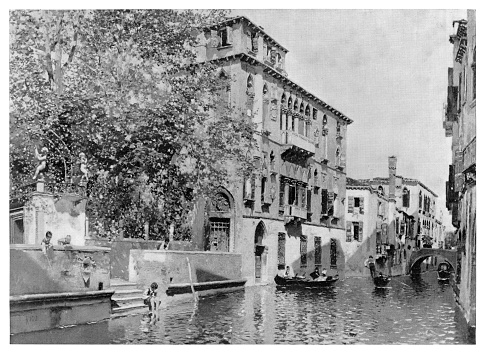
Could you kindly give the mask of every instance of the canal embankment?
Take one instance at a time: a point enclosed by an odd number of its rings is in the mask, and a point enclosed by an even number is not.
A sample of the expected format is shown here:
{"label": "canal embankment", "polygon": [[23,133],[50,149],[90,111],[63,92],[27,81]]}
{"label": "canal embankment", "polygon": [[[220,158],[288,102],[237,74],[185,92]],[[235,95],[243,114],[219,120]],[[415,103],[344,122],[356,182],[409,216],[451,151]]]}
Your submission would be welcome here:
{"label": "canal embankment", "polygon": [[111,296],[114,292],[109,290],[110,284],[110,266],[109,248],[85,246],[54,246],[45,252],[40,245],[10,245],[10,333],[16,333],[33,331],[100,321],[109,318],[111,313]]}

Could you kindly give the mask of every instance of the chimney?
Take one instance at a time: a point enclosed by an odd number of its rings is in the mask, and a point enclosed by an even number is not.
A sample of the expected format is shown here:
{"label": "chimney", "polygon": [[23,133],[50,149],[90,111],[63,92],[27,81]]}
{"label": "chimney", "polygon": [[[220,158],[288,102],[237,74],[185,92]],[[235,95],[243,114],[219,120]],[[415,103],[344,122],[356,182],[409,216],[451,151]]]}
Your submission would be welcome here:
{"label": "chimney", "polygon": [[389,199],[395,200],[395,196],[396,178],[396,171],[397,159],[395,156],[392,156],[388,157],[389,178]]}

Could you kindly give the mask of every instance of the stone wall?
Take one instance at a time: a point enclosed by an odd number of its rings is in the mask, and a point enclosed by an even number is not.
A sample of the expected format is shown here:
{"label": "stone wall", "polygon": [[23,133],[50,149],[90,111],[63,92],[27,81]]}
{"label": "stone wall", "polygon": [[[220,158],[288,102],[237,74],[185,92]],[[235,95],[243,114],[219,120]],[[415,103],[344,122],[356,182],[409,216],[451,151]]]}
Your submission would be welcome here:
{"label": "stone wall", "polygon": [[86,233],[86,221],[85,210],[86,200],[76,195],[63,195],[58,198],[49,193],[35,192],[24,207],[24,242],[27,244],[40,244],[47,231],[51,231],[53,235],[51,243],[56,244],[59,239],[64,238],[68,235],[71,235],[71,244],[80,246],[84,245],[84,241]]}
{"label": "stone wall", "polygon": [[232,253],[216,252],[182,251],[140,250],[130,250],[129,275],[129,281],[134,282],[141,287],[146,287],[156,281],[159,285],[178,284],[190,283],[187,257],[191,265],[192,282],[197,283],[214,281],[233,280],[241,280],[241,254]]}
{"label": "stone wall", "polygon": [[41,247],[36,245],[10,245],[10,295],[42,294],[83,291],[93,291],[110,288],[110,248],[80,246],[56,246],[46,254],[43,253]]}
{"label": "stone wall", "polygon": [[130,253],[131,249],[142,250],[158,250],[164,242],[160,241],[155,241],[139,239],[126,238],[122,239],[110,241],[106,239],[86,239],[86,245],[102,246],[111,247],[110,258],[110,262],[111,278],[120,278],[125,280],[129,280],[129,272],[128,274]]}

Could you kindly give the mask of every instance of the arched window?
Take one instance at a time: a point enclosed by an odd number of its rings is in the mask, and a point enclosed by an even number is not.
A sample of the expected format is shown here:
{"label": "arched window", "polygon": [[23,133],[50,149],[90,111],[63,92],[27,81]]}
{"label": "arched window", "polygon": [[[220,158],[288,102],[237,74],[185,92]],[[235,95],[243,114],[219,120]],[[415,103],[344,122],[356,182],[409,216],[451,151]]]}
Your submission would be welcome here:
{"label": "arched window", "polygon": [[292,97],[290,93],[289,96],[287,105],[288,109],[292,109]]}
{"label": "arched window", "polygon": [[285,123],[284,114],[283,110],[285,105],[286,101],[285,93],[283,93],[281,98],[280,113],[280,130],[284,130],[285,129],[284,124]]}
{"label": "arched window", "polygon": [[336,166],[340,166],[341,164],[341,151],[339,147],[337,147],[336,152]]}
{"label": "arched window", "polygon": [[384,194],[384,190],[382,186],[380,185],[378,188],[379,193],[383,195]]}
{"label": "arched window", "polygon": [[294,103],[293,110],[297,112],[298,108],[298,99],[296,98]]}
{"label": "arched window", "polygon": [[266,82],[263,87],[263,95],[266,96],[267,96],[268,92],[268,88]]}
{"label": "arched window", "polygon": [[253,76],[250,74],[249,73],[247,80],[247,94],[251,94],[254,93],[254,87]]}
{"label": "arched window", "polygon": [[314,185],[317,186],[318,186],[319,182],[318,181],[318,173],[316,168],[314,171]]}
{"label": "arched window", "polygon": [[419,208],[422,208],[422,193],[423,192],[419,191]]}
{"label": "arched window", "polygon": [[310,108],[308,104],[305,109],[305,116],[310,116]]}
{"label": "arched window", "polygon": [[304,114],[304,104],[302,101],[301,103],[299,112],[302,114]]}
{"label": "arched window", "polygon": [[405,187],[403,189],[402,197],[403,207],[410,207],[410,194],[409,190]]}

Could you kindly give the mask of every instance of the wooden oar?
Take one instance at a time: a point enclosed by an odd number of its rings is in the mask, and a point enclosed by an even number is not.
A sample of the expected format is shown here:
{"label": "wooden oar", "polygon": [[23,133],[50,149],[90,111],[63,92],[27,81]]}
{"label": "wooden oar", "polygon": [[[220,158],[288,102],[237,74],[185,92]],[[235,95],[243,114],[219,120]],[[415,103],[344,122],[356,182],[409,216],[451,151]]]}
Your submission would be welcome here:
{"label": "wooden oar", "polygon": [[190,262],[188,257],[186,257],[186,260],[188,265],[189,277],[191,288],[193,295],[195,303],[196,302],[198,301],[198,295],[194,288],[193,284],[191,268]]}

